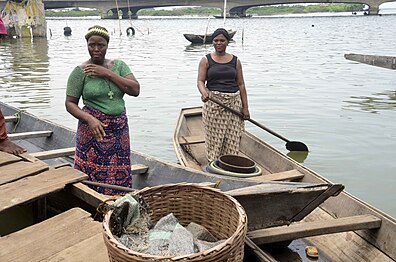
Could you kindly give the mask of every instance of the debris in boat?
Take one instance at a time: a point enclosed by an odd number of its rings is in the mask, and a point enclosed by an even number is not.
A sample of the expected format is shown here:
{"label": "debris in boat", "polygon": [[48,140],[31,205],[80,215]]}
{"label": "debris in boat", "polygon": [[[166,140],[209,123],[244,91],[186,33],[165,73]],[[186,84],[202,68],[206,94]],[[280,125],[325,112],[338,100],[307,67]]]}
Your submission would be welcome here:
{"label": "debris in boat", "polygon": [[137,200],[129,194],[116,200],[112,206],[114,208],[113,215],[112,232],[116,239],[128,248],[136,252],[159,256],[177,256],[190,254],[205,251],[225,241],[219,240],[215,237],[204,227],[198,224],[191,222],[185,227],[181,225],[172,212],[161,218],[155,225],[151,225],[149,215],[143,201]]}
{"label": "debris in boat", "polygon": [[305,249],[307,256],[313,258],[318,258],[318,251],[316,247],[317,246],[306,246]]}

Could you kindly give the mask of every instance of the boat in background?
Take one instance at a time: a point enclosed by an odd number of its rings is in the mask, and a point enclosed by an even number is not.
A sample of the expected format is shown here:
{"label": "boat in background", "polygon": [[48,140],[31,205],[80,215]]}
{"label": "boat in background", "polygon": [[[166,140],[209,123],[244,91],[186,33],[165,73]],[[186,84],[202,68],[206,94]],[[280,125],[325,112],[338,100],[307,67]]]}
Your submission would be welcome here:
{"label": "boat in background", "polygon": [[[314,245],[319,251],[319,256],[326,261],[396,261],[396,222],[394,218],[348,193],[339,191],[337,196],[329,198],[304,217],[302,222],[294,222],[287,226],[265,228],[248,232],[248,238],[261,247],[271,242],[291,241],[298,239],[310,245]],[[238,155],[251,160],[262,170],[261,175],[243,178],[247,181],[291,181],[299,183],[331,183],[330,181],[280,152],[269,144],[245,130],[242,135]],[[190,108],[183,108],[180,113],[173,136],[173,142],[176,155],[181,165],[199,170],[210,171],[205,153],[205,146],[201,107],[194,107]],[[290,152],[299,157],[306,157],[307,152]],[[223,171],[225,176],[238,176],[242,174]],[[287,257],[282,257],[281,261],[289,261]],[[280,206],[278,208],[283,209],[288,207]],[[297,259],[302,262],[303,257]],[[215,171],[222,172],[217,169]]]}
{"label": "boat in background", "polygon": [[[212,38],[212,33],[210,34],[183,34],[185,38],[193,44],[208,44],[212,43],[213,39]],[[231,40],[233,40],[232,39],[236,33],[236,31],[232,30],[227,30],[230,36]]]}
{"label": "boat in background", "polygon": [[[226,15],[227,20],[229,18],[250,18],[253,16],[250,14],[245,15],[235,14],[228,14],[230,15]],[[224,15],[214,15],[215,18],[222,19],[224,18]]]}

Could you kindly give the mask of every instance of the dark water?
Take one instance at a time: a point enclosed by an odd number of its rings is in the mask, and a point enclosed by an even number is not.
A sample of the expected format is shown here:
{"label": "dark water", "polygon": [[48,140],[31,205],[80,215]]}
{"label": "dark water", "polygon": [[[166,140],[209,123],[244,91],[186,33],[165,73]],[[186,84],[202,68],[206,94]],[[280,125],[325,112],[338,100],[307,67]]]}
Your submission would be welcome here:
{"label": "dark water", "polygon": [[[350,193],[396,217],[395,169],[396,127],[396,71],[351,62],[344,58],[344,53],[357,53],[396,56],[395,46],[396,40],[395,27],[396,15],[372,16],[355,16],[345,15],[339,16],[271,17],[227,20],[225,27],[236,29],[237,33],[228,49],[241,59],[248,92],[252,118],[291,140],[301,141],[308,145],[310,152],[303,164],[334,182],[343,183]],[[23,39],[0,42],[0,101],[25,109],[34,114],[75,129],[77,121],[65,111],[64,104],[67,77],[73,68],[89,58],[84,37],[87,28],[95,24],[105,25],[112,33],[107,58],[120,58],[128,63],[141,84],[141,94],[138,98],[126,97],[133,149],[174,162],[176,158],[172,146],[172,136],[180,108],[201,105],[200,98],[196,85],[198,63],[201,57],[212,50],[212,46],[191,46],[182,33],[203,33],[224,25],[222,19],[192,18],[142,18],[131,21],[84,19],[48,20],[48,39]],[[285,142],[246,122],[247,129],[286,153]],[[126,29],[132,25],[136,30],[135,37],[126,37]],[[71,37],[65,37],[62,30],[66,25],[73,29]]]}

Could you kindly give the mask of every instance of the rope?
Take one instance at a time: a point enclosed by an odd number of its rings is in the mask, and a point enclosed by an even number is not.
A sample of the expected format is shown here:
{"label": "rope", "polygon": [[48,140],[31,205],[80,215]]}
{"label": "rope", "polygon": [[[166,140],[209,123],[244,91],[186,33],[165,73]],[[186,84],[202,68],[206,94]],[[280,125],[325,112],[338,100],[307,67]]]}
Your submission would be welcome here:
{"label": "rope", "polygon": [[18,126],[20,122],[21,117],[19,113],[15,113],[14,115],[16,118],[16,122],[12,131],[12,133],[15,133]]}

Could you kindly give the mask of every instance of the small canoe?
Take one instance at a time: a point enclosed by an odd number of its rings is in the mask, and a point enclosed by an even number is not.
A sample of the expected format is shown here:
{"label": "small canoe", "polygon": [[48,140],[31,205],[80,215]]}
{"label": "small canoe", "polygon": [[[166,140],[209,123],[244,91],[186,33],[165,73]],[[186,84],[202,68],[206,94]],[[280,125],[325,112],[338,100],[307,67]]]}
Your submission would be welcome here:
{"label": "small canoe", "polygon": [[[203,35],[197,34],[183,34],[185,38],[193,44],[208,44],[212,43],[212,34],[205,34],[207,35],[201,34]],[[231,40],[232,39],[236,33],[236,31],[230,30],[228,30]]]}
{"label": "small canoe", "polygon": [[[343,191],[336,196],[329,198],[304,217],[303,222],[293,222],[289,226],[271,227],[252,231],[248,233],[249,238],[258,245],[263,245],[275,241],[284,241],[298,239],[315,246],[319,251],[319,256],[328,261],[371,261],[375,259],[379,261],[396,261],[396,222],[394,218],[348,193]],[[262,171],[262,175],[244,178],[247,181],[292,181],[298,183],[330,183],[330,181],[280,152],[269,144],[246,131],[242,135],[240,144],[239,155],[255,162]],[[201,106],[181,109],[173,137],[173,142],[176,155],[181,165],[199,170],[211,171],[207,169],[208,162],[206,159]],[[298,152],[299,155],[305,152]],[[281,261],[288,261],[286,258]],[[288,208],[284,206],[279,208]]]}

